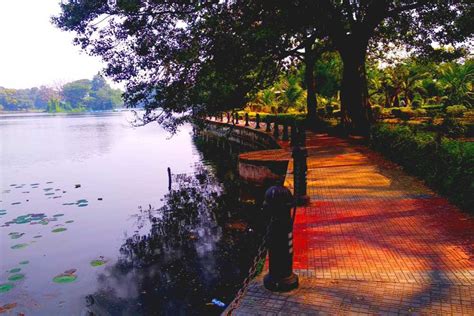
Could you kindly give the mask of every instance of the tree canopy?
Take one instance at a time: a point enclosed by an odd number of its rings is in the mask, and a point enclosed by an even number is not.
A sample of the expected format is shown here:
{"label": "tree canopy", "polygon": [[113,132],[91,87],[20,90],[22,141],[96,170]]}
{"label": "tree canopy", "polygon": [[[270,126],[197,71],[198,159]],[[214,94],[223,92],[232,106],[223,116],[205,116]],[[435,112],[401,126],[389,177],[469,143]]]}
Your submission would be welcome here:
{"label": "tree canopy", "polygon": [[[85,0],[61,4],[62,13],[53,20],[61,29],[76,32],[76,42],[91,54],[101,56],[107,63],[106,73],[113,78],[127,83],[126,101],[128,105],[143,104],[147,110],[146,120],[170,121],[173,113],[214,113],[224,110],[242,107],[254,93],[276,81],[280,72],[295,59],[295,53],[308,53],[317,41],[327,41],[340,54],[343,66],[341,86],[342,116],[346,126],[362,133],[366,133],[371,120],[365,64],[368,53],[375,53],[389,43],[402,44],[420,54],[433,54],[432,44],[458,46],[472,37],[472,23],[473,3],[468,0],[359,0],[355,1],[337,0],[305,1],[292,2],[284,1],[269,2],[263,1],[156,1],[122,0],[112,7],[105,1]],[[152,111],[158,108],[162,111],[156,114]]]}

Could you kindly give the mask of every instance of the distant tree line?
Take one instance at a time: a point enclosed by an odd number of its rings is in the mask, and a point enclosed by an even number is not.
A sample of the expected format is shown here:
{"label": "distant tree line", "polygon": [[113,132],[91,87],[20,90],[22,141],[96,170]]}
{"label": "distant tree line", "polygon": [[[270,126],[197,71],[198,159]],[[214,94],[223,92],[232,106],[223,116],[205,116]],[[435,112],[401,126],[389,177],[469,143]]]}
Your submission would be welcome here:
{"label": "distant tree line", "polygon": [[43,86],[26,89],[11,89],[0,87],[0,111],[27,111],[68,112],[97,111],[109,110],[123,106],[122,91],[118,89],[112,89],[102,76],[98,74],[92,80],[84,79],[71,82],[64,85],[59,88],[55,88]]}

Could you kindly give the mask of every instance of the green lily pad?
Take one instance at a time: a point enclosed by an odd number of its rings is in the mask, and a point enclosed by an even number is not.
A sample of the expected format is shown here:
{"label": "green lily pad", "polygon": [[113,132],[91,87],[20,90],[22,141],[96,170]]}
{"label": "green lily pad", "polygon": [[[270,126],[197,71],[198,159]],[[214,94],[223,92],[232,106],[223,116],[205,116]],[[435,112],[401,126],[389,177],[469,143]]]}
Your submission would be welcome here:
{"label": "green lily pad", "polygon": [[27,260],[19,262],[20,265],[25,265],[30,263],[28,262],[30,261]]}
{"label": "green lily pad", "polygon": [[11,233],[9,234],[11,239],[18,239],[22,237],[22,236],[26,234],[24,233],[20,233],[14,232],[16,233]]}
{"label": "green lily pad", "polygon": [[64,203],[61,205],[71,206],[72,205],[76,205],[76,203]]}
{"label": "green lily pad", "polygon": [[57,233],[62,232],[67,230],[67,228],[61,227],[57,228],[52,230],[53,233]]}
{"label": "green lily pad", "polygon": [[8,280],[11,281],[18,281],[24,279],[25,275],[20,273],[16,274],[14,274],[9,277]]}
{"label": "green lily pad", "polygon": [[69,283],[74,282],[77,278],[77,276],[72,274],[61,274],[53,278],[53,282],[58,283]]}
{"label": "green lily pad", "polygon": [[50,196],[56,194],[52,192],[49,193],[45,193],[46,196]]}
{"label": "green lily pad", "polygon": [[37,235],[33,237],[33,238],[37,239],[42,237],[42,235]]}
{"label": "green lily pad", "polygon": [[84,207],[88,206],[88,204],[78,204],[78,207]]}
{"label": "green lily pad", "polygon": [[21,268],[14,268],[10,270],[9,273],[17,273],[21,271]]}
{"label": "green lily pad", "polygon": [[0,293],[4,293],[10,291],[14,286],[13,284],[7,283],[5,284],[0,284]]}
{"label": "green lily pad", "polygon": [[74,220],[69,220],[65,222],[65,223],[69,224],[74,222]]}
{"label": "green lily pad", "polygon": [[101,266],[107,263],[108,261],[108,260],[101,258],[103,259],[99,259],[93,260],[91,261],[90,264],[92,267],[96,267]]}
{"label": "green lily pad", "polygon": [[53,215],[53,217],[61,217],[65,215],[63,214],[57,214]]}
{"label": "green lily pad", "polygon": [[24,243],[20,244],[17,244],[13,246],[9,247],[12,249],[22,249],[28,246],[28,244]]}
{"label": "green lily pad", "polygon": [[11,203],[11,205],[18,205],[22,203],[20,202],[13,202],[15,203]]}
{"label": "green lily pad", "polygon": [[42,189],[47,192],[48,191],[50,191],[54,189],[52,188],[44,188],[46,189]]}

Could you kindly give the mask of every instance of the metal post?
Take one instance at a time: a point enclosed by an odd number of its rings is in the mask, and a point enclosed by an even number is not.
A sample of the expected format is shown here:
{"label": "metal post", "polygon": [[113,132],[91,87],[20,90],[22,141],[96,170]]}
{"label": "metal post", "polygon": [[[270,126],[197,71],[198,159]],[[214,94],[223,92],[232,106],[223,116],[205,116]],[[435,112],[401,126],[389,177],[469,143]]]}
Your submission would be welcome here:
{"label": "metal post", "polygon": [[261,128],[260,125],[260,115],[258,112],[256,115],[256,124],[255,129],[259,129]]}
{"label": "metal post", "polygon": [[264,131],[268,132],[271,132],[271,119],[268,115],[266,118],[266,130]]}
{"label": "metal post", "polygon": [[294,213],[292,217],[291,211],[293,204],[293,197],[291,193],[287,188],[280,186],[273,186],[266,191],[265,196],[264,209],[271,217],[271,224],[268,238],[269,264],[269,272],[264,278],[264,286],[271,291],[285,292],[290,291],[298,287],[298,277],[293,271],[293,231]]}
{"label": "metal post", "polygon": [[307,193],[307,158],[308,154],[305,145],[306,133],[304,128],[302,126],[298,128],[295,139],[296,139],[296,143],[293,148],[292,152],[292,156],[294,161],[293,166],[294,186],[294,190],[296,201],[298,205],[304,205],[309,203],[310,199]]}
{"label": "metal post", "polygon": [[283,133],[282,140],[284,141],[288,141],[289,139],[288,124],[286,123],[284,123],[283,128]]}
{"label": "metal post", "polygon": [[277,140],[279,137],[279,126],[277,122],[275,120],[274,126],[273,135]]}
{"label": "metal post", "polygon": [[246,127],[250,126],[249,121],[249,114],[247,113],[245,113],[245,125]]}
{"label": "metal post", "polygon": [[290,142],[290,146],[294,147],[295,146],[297,145],[297,129],[296,124],[294,121],[291,127]]}

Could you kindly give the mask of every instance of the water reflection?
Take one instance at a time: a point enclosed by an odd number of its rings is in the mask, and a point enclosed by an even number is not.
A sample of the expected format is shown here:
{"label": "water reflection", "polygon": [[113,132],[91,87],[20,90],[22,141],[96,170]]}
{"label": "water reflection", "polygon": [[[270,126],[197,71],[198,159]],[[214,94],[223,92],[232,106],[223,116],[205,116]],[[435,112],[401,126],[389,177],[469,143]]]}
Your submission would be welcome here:
{"label": "water reflection", "polygon": [[261,221],[258,203],[241,203],[239,196],[240,185],[235,174],[235,155],[224,155],[223,148],[195,138],[196,148],[202,153],[205,165],[196,166],[194,174],[182,174],[173,176],[173,188],[164,198],[162,207],[156,209],[151,206],[139,209],[136,219],[138,228],[150,226],[149,231],[145,234],[136,233],[125,240],[120,249],[120,257],[116,263],[106,268],[104,273],[99,276],[100,289],[86,298],[85,314],[105,315],[109,314],[146,315],[169,314],[220,314],[222,309],[211,304],[213,298],[229,303],[245,277],[261,237]]}

